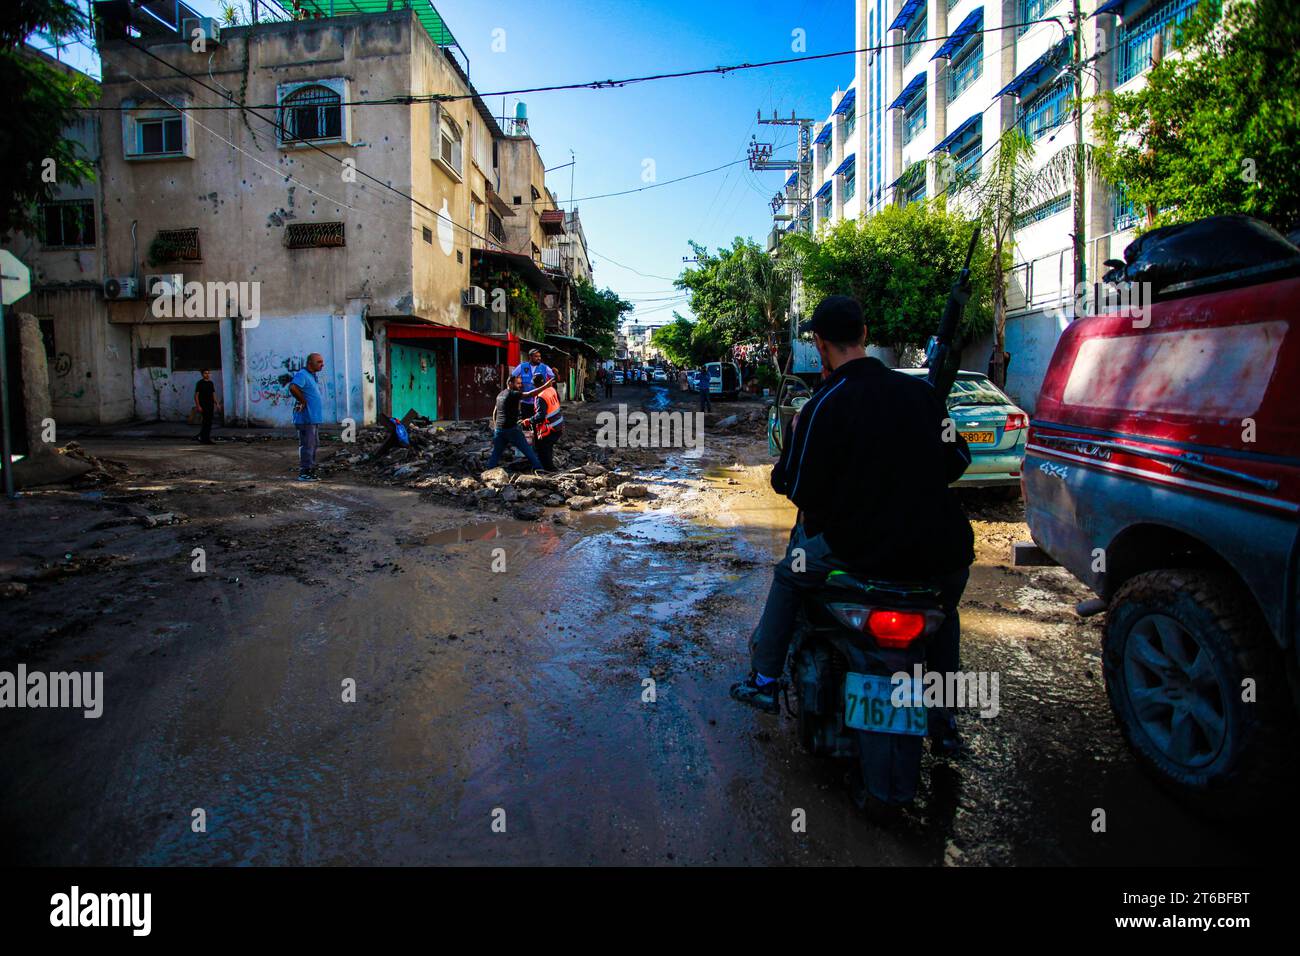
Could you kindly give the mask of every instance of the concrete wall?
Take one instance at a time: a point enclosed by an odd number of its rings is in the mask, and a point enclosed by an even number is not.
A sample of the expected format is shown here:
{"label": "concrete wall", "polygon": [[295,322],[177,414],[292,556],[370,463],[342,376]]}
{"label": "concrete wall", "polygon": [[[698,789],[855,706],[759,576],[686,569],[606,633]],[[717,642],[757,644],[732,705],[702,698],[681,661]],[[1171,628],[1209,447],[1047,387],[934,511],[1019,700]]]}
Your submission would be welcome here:
{"label": "concrete wall", "polygon": [[52,412],[57,422],[71,424],[114,423],[128,421],[134,417],[134,401],[131,376],[132,349],[129,328],[109,324],[104,301],[96,284],[82,287],[43,288],[24,298],[25,308],[41,320],[48,320],[53,326],[54,354],[50,360],[49,381]]}
{"label": "concrete wall", "polygon": [[1069,323],[1069,316],[1060,309],[1027,313],[1008,318],[1006,326],[1006,349],[1012,356],[1008,370],[1006,390],[1019,406],[1032,413],[1047,368],[1061,333]]}
{"label": "concrete wall", "polygon": [[[528,136],[507,136],[498,143],[499,166],[501,177],[501,195],[514,209],[516,217],[504,219],[507,251],[532,257],[532,245],[542,250],[550,244],[541,227],[541,211],[557,207],[546,188],[544,165],[534,141]],[[532,189],[537,189],[540,199],[532,200]],[[520,197],[520,205],[514,206],[515,196]]]}

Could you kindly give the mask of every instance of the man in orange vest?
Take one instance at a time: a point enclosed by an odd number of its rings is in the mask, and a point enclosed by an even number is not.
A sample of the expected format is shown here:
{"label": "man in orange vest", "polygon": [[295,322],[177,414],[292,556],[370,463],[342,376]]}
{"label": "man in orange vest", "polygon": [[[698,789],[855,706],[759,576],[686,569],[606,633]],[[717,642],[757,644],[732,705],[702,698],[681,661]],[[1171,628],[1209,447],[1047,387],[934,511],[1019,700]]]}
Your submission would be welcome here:
{"label": "man in orange vest", "polygon": [[562,436],[564,428],[564,420],[557,391],[553,384],[549,383],[536,392],[536,411],[531,420],[534,427],[535,442],[534,449],[541,462],[545,471],[555,471],[553,458],[554,448]]}

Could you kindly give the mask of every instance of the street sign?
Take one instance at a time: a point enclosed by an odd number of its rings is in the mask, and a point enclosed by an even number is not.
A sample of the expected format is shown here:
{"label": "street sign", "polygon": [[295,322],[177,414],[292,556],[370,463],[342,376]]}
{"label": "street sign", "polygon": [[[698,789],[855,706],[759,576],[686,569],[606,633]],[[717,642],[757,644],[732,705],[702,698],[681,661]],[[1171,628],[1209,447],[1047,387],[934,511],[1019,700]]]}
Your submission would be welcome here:
{"label": "street sign", "polygon": [[30,269],[8,250],[0,250],[0,294],[4,306],[11,305],[29,293],[31,287],[30,278]]}

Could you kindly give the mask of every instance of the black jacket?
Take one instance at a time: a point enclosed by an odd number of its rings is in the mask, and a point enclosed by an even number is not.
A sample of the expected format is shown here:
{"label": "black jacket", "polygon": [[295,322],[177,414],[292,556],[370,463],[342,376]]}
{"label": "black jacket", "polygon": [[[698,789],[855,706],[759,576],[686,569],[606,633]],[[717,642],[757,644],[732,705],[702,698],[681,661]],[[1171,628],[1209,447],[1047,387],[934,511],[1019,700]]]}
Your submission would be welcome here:
{"label": "black jacket", "polygon": [[501,390],[497,395],[492,420],[493,429],[506,429],[518,426],[520,419],[520,405],[523,397],[523,393],[508,387]]}
{"label": "black jacket", "polygon": [[951,441],[944,441],[947,410],[926,381],[891,370],[874,358],[864,357],[839,366],[802,408],[794,434],[786,437],[781,458],[772,471],[771,486],[801,509],[807,534],[823,533],[834,555],[863,571],[896,578],[935,576],[970,565],[974,561],[972,528],[949,484],[962,475],[972,460],[965,440],[949,425]]}

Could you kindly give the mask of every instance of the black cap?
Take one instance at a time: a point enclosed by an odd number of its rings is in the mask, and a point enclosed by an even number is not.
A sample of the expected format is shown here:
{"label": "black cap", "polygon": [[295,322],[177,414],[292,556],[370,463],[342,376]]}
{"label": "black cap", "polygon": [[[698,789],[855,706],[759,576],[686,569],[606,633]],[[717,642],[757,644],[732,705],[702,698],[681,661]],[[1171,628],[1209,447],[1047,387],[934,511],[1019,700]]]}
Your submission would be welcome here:
{"label": "black cap", "polygon": [[810,319],[800,323],[798,330],[801,334],[815,333],[826,341],[838,344],[857,342],[861,337],[866,326],[862,308],[858,301],[852,297],[840,295],[833,295],[827,297],[820,302]]}

